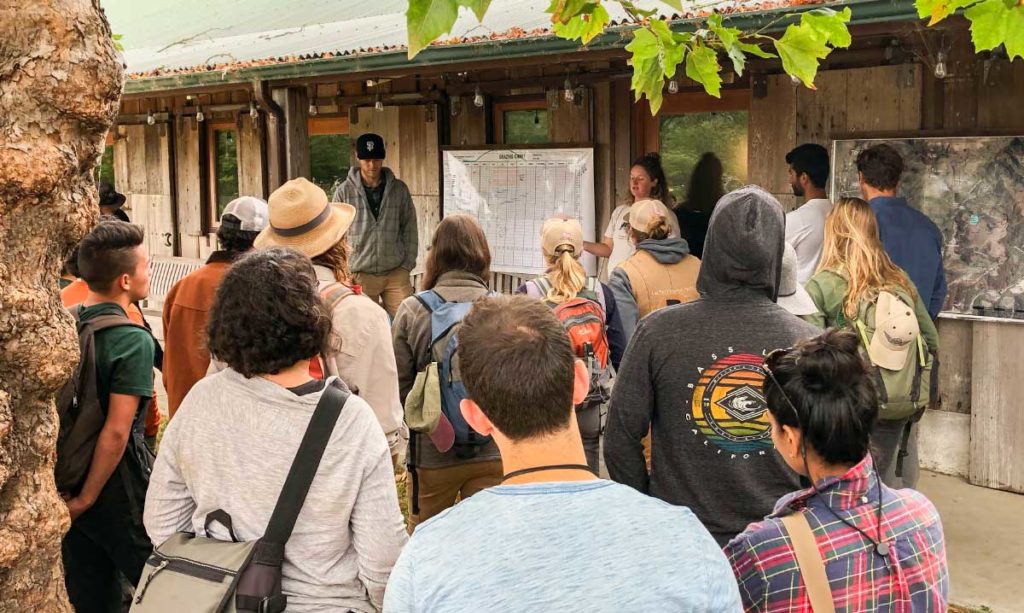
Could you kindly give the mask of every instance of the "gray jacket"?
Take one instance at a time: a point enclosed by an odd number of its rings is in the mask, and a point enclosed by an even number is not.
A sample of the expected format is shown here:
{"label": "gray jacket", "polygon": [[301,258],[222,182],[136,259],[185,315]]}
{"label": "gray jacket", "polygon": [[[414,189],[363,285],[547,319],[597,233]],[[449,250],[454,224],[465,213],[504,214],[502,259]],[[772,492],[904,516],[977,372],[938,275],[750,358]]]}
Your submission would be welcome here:
{"label": "gray jacket", "polygon": [[385,186],[379,218],[375,218],[370,211],[359,168],[356,166],[350,169],[347,179],[335,191],[333,201],[349,203],[356,208],[356,216],[347,235],[353,251],[349,264],[352,273],[384,274],[397,268],[412,271],[416,264],[418,246],[417,213],[408,188],[388,167],[382,169]]}
{"label": "gray jacket", "polygon": [[[397,364],[400,397],[403,404],[415,381],[416,375],[433,360],[431,348],[431,316],[428,310],[414,295],[405,299],[398,308],[392,326],[394,349]],[[409,454],[412,465],[427,468],[443,467],[478,461],[500,460],[500,454],[496,445],[493,441],[483,446],[475,457],[470,460],[459,460],[453,450],[443,454],[437,450],[428,436],[410,431],[411,442]],[[445,300],[451,302],[470,302],[488,293],[486,283],[480,278],[470,273],[459,271],[449,271],[439,277],[433,289]]]}

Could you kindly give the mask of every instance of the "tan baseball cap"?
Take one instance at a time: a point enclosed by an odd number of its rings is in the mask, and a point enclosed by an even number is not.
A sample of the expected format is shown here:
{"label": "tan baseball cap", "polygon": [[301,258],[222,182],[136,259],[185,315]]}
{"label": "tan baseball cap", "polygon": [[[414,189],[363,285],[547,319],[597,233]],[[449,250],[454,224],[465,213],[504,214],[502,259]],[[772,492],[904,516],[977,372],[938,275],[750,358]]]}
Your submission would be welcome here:
{"label": "tan baseball cap", "polygon": [[881,291],[876,303],[875,318],[875,329],[868,348],[868,354],[872,362],[878,366],[890,370],[899,371],[907,364],[907,358],[921,332],[913,307],[909,306],[897,296],[887,291]]}
{"label": "tan baseball cap", "polygon": [[582,254],[583,244],[583,232],[581,224],[578,220],[564,216],[550,218],[544,222],[541,232],[541,245],[544,256],[549,257],[555,254],[558,247],[562,245],[571,245],[576,256]]}
{"label": "tan baseball cap", "polygon": [[668,208],[661,201],[652,199],[635,201],[631,206],[628,213],[628,221],[631,227],[640,232],[648,233],[657,220],[662,219],[666,219],[670,212]]}

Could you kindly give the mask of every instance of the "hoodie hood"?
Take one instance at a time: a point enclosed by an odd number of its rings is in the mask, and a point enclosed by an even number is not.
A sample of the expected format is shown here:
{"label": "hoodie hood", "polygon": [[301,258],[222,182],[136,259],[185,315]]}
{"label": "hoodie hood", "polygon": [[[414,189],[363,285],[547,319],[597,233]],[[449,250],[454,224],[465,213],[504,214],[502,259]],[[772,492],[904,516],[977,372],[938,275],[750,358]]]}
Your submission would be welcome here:
{"label": "hoodie hood", "polygon": [[781,204],[771,195],[757,186],[746,186],[725,195],[718,203],[711,217],[703,254],[702,263],[697,282],[697,289],[702,295],[712,297],[728,297],[755,294],[763,295],[775,302],[780,282],[785,230],[785,219]]}
{"label": "hoodie hood", "polygon": [[[360,168],[358,164],[351,166],[346,180],[357,187],[362,187]],[[382,175],[386,184],[391,184],[395,177],[394,173],[386,166],[381,168]]]}
{"label": "hoodie hood", "polygon": [[681,238],[670,238],[661,240],[648,239],[643,241],[638,244],[637,248],[645,251],[649,253],[661,264],[674,264],[680,261],[690,253],[689,247],[687,241]]}

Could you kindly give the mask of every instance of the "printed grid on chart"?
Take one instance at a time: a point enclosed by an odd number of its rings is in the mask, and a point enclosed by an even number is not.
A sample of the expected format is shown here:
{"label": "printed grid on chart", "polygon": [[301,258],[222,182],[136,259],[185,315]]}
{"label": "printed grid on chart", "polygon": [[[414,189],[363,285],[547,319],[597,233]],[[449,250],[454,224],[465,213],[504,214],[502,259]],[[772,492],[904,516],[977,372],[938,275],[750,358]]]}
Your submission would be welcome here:
{"label": "printed grid on chart", "polygon": [[446,213],[469,213],[479,220],[488,239],[492,253],[492,268],[496,271],[516,271],[539,273],[545,268],[539,245],[541,227],[546,219],[560,212],[581,220],[584,165],[581,161],[557,160],[519,160],[514,166],[507,161],[480,161],[460,160],[466,169],[463,178],[446,173],[445,196]]}

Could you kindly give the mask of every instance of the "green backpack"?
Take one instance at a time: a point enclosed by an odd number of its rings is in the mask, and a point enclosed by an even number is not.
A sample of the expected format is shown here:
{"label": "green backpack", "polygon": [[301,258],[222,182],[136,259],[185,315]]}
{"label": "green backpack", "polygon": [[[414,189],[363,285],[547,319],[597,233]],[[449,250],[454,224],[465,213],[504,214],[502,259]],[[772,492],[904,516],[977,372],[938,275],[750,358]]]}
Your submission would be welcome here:
{"label": "green backpack", "polygon": [[[881,405],[879,419],[885,421],[894,421],[909,418],[927,407],[930,399],[930,385],[934,358],[926,344],[922,334],[918,334],[915,344],[917,349],[912,348],[902,369],[892,370],[875,365],[868,356],[867,349],[876,330],[875,316],[877,297],[872,300],[862,300],[858,308],[858,313],[851,325],[861,339],[861,350],[866,360],[871,364]],[[914,305],[914,298],[900,288],[886,289],[908,305]]]}

